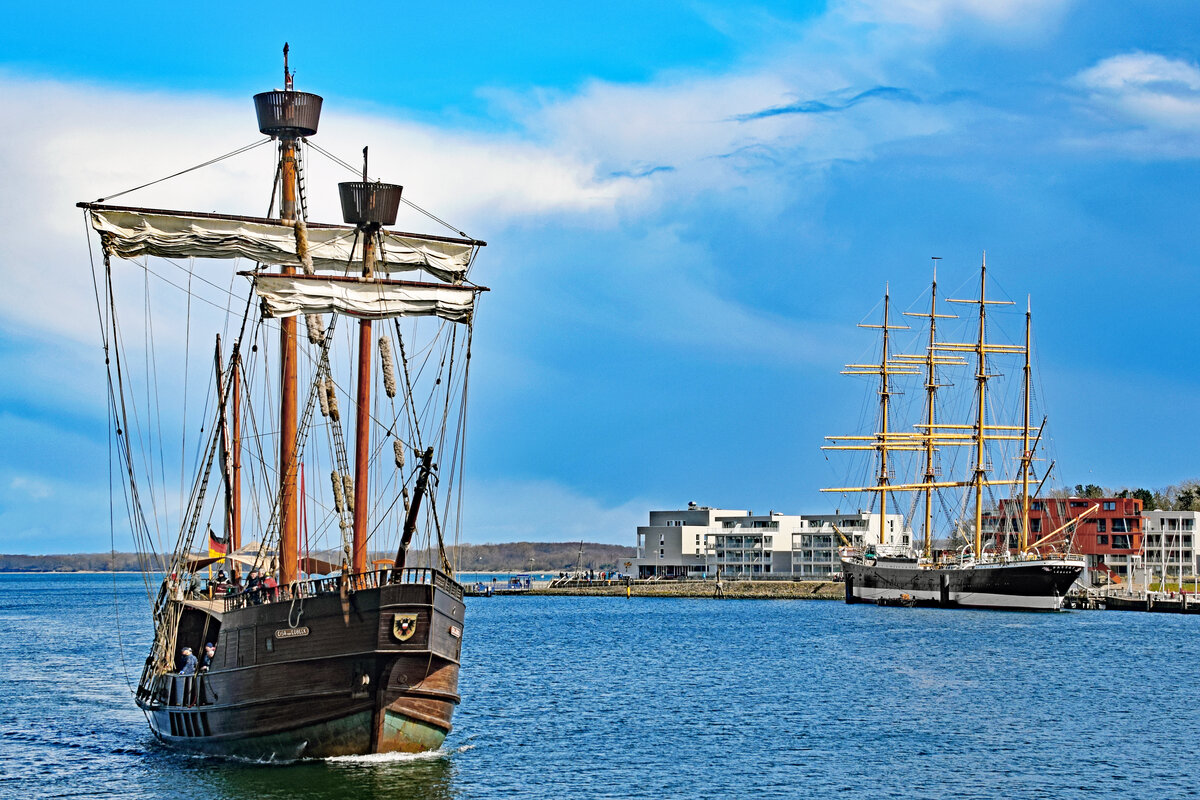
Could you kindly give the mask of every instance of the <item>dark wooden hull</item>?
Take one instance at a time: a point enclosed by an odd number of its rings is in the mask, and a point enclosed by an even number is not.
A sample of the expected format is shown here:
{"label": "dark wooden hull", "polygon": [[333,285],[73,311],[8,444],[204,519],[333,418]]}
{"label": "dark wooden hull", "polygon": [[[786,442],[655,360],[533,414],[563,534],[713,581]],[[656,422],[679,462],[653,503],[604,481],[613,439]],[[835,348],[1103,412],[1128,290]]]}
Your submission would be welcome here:
{"label": "dark wooden hull", "polygon": [[[186,609],[180,625],[179,645],[201,646],[218,624],[217,653],[211,671],[193,680],[168,674],[148,678],[137,696],[155,735],[166,744],[198,752],[255,759],[289,759],[437,749],[451,729],[452,712],[459,701],[457,690],[464,606],[457,588],[431,582],[384,585],[341,595],[333,591],[293,602],[283,601],[235,609],[204,621],[196,609]],[[416,620],[412,631],[396,630],[396,617]]]}
{"label": "dark wooden hull", "polygon": [[842,562],[847,603],[865,602],[948,608],[982,608],[1012,610],[1059,611],[1068,591],[1082,570],[1082,564],[1054,559],[986,564],[970,567],[948,567],[936,569],[919,566],[914,562],[880,560],[874,563],[845,557]]}

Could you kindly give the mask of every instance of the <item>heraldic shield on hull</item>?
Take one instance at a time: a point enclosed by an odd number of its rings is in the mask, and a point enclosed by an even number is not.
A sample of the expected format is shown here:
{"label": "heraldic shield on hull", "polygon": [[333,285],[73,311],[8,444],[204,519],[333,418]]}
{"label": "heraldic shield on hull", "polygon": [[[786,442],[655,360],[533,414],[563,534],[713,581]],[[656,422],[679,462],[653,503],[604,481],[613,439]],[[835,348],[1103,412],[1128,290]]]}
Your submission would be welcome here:
{"label": "heraldic shield on hull", "polygon": [[401,642],[406,641],[412,637],[416,631],[417,623],[417,614],[398,614],[394,615],[392,630],[394,637]]}

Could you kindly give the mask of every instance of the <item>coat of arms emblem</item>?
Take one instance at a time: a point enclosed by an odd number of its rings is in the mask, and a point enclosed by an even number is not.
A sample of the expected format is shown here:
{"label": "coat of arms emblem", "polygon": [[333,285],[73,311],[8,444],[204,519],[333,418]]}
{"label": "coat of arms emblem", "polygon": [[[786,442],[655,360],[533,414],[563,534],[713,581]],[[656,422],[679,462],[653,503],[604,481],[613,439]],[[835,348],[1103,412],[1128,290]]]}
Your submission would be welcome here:
{"label": "coat of arms emblem", "polygon": [[417,614],[413,613],[409,614],[398,614],[394,614],[392,630],[394,637],[401,642],[409,640],[413,636],[416,631],[417,623]]}

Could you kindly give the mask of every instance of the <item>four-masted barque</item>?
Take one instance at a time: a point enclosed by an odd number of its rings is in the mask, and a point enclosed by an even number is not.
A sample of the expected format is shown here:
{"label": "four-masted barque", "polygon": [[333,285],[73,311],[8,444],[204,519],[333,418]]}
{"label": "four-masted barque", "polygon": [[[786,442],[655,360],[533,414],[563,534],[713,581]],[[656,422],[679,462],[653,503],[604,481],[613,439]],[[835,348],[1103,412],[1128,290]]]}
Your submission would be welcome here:
{"label": "four-masted barque", "polygon": [[[1030,540],[1030,484],[1034,477],[1034,454],[1045,424],[1031,426],[1031,312],[1026,308],[1024,343],[999,343],[989,339],[988,306],[1012,302],[988,298],[986,258],[981,266],[977,298],[946,301],[978,306],[974,341],[946,341],[939,338],[938,322],[958,316],[939,312],[936,273],[931,287],[929,312],[904,312],[928,320],[928,337],[922,353],[894,353],[893,331],[908,329],[892,320],[890,294],[885,291],[882,323],[860,326],[880,330],[882,344],[878,363],[847,365],[845,374],[877,376],[879,401],[876,430],[871,434],[833,437],[825,449],[873,451],[875,455],[874,485],[823,489],[835,493],[863,492],[872,494],[882,537],[891,495],[911,492],[924,499],[924,552],[907,545],[881,544],[840,549],[846,601],[915,606],[1057,611],[1084,566],[1083,558],[1055,551],[1061,540],[1062,529]],[[993,407],[988,383],[1002,377],[996,360],[1023,356],[1020,420],[1008,419]],[[944,418],[939,414],[941,389],[951,387],[946,376],[958,368],[972,374],[968,421]],[[892,408],[897,376],[916,376],[924,381],[923,403],[917,420],[906,431]],[[1021,519],[999,520],[985,513],[985,498],[995,486],[1014,488],[1020,499]],[[1018,445],[1016,478],[994,474],[995,449],[1005,443]],[[948,512],[948,542],[966,540],[962,546],[935,551],[935,508],[939,504]],[[971,456],[956,478],[941,475],[942,452],[961,448]],[[893,479],[896,461],[907,454],[915,478],[897,484]],[[957,493],[962,502],[946,501],[945,493]]]}
{"label": "four-masted barque", "polygon": [[[98,233],[103,266],[94,265],[109,383],[115,468],[126,480],[121,494],[143,561],[156,629],[135,696],[157,738],[170,745],[201,752],[259,759],[282,759],[438,749],[450,730],[458,689],[465,606],[444,543],[458,534],[468,367],[477,300],[486,289],[467,280],[482,240],[392,231],[402,200],[402,187],[369,180],[365,148],[361,179],[338,184],[344,225],[308,222],[304,160],[315,151],[356,172],[309,140],[316,135],[323,98],[294,90],[284,47],[284,88],[253,97],[262,139],[232,154],[270,144],[278,154],[268,214],[258,217],[81,203],[90,229]],[[170,411],[169,373],[208,370],[203,422]],[[194,319],[213,305],[230,347],[216,337],[216,363],[188,357]],[[178,495],[168,483],[163,449],[180,449]],[[340,407],[351,410],[352,444],[347,446]],[[193,374],[190,394],[184,377],[184,410],[200,382]],[[188,301],[162,299],[181,288]],[[197,665],[182,652],[185,646],[204,660]],[[422,280],[392,277],[409,271]],[[297,333],[303,315],[308,336]]]}

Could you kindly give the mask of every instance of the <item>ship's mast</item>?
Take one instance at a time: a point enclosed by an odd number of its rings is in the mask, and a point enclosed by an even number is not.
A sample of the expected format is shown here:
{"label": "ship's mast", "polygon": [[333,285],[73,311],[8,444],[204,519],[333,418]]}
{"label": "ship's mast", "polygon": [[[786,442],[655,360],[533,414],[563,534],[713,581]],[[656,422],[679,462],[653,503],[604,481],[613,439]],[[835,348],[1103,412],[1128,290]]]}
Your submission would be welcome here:
{"label": "ship's mast", "polygon": [[977,559],[982,558],[982,518],[983,490],[986,472],[985,455],[986,393],[987,381],[985,347],[986,323],[986,253],[981,268],[981,274],[979,304],[979,322],[976,353],[977,357],[976,384],[977,405],[975,431],[976,464],[972,480],[974,493],[974,521],[975,541],[974,552]]}
{"label": "ship's mast", "polygon": [[[279,471],[281,483],[279,521],[279,553],[280,583],[286,587],[297,579],[297,538],[296,455],[295,451],[297,427],[297,316],[288,316],[280,320],[280,416]],[[296,135],[288,130],[280,136],[281,220],[294,222],[296,218],[296,160],[295,155]],[[287,63],[288,47],[285,43],[284,52],[285,92],[293,92],[293,78]],[[295,267],[284,264],[281,269],[283,275],[295,274]]]}
{"label": "ship's mast", "polygon": [[956,319],[957,315],[937,314],[937,278],[936,263],[941,257],[932,257],[934,264],[929,315],[906,311],[906,316],[929,317],[929,336],[925,357],[925,407],[923,439],[925,449],[924,494],[924,554],[926,558],[932,558],[933,526],[933,495],[936,478],[935,461],[937,450],[936,396],[939,385],[937,381],[937,367],[941,364],[959,363],[957,357],[940,355],[937,348],[937,318]]}
{"label": "ship's mast", "polygon": [[881,325],[861,323],[857,327],[882,330],[882,350],[879,364],[848,364],[841,374],[854,375],[878,375],[880,383],[880,429],[872,436],[828,437],[832,439],[871,440],[872,444],[831,446],[826,449],[874,449],[877,455],[878,469],[875,486],[869,489],[879,493],[880,500],[879,517],[879,542],[883,544],[886,525],[887,503],[887,494],[890,488],[889,450],[913,450],[912,444],[897,444],[892,441],[894,435],[890,430],[890,414],[891,378],[898,374],[917,374],[904,363],[895,364],[890,354],[891,348],[890,334],[891,330],[907,330],[908,326],[892,325],[890,321],[890,289],[885,285],[883,320]]}
{"label": "ship's mast", "polygon": [[1032,454],[1029,440],[1030,420],[1031,382],[1031,301],[1027,296],[1027,309],[1025,317],[1025,332],[1023,382],[1023,414],[1021,476],[1022,485],[1021,500],[1021,526],[1019,536],[1019,553],[1024,556],[1028,543],[1028,533],[1030,521],[1030,506],[1029,483]]}
{"label": "ship's mast", "polygon": [[[371,394],[372,321],[364,318],[359,320],[355,444],[354,507],[352,550],[352,569],[356,572],[365,572],[367,561],[367,529],[369,513],[370,401]],[[360,226],[363,243],[363,277],[369,279],[374,277],[375,239],[379,226],[372,224]],[[367,184],[367,147],[363,148],[363,184]]]}
{"label": "ship's mast", "polygon": [[[229,552],[236,552],[241,546],[241,451],[240,414],[241,372],[240,348],[235,341],[231,365],[229,404],[230,410],[230,442],[232,469],[231,476],[229,523]],[[231,562],[232,569],[236,572],[236,564]]]}
{"label": "ship's mast", "polygon": [[[280,321],[280,395],[278,472],[279,582],[286,587],[297,579],[298,566],[296,480],[298,471],[297,456],[297,320],[295,316],[285,316]],[[292,74],[288,66],[288,47],[284,45],[284,89],[256,94],[254,98],[260,131],[279,141],[280,219],[296,231],[298,253],[303,238],[297,217],[298,169],[296,146],[298,139],[316,134],[322,101],[318,95],[294,91]],[[282,264],[281,275],[295,275],[296,267],[292,264]]]}
{"label": "ship's mast", "polygon": [[880,487],[879,495],[880,503],[879,534],[879,544],[883,543],[886,523],[888,471],[888,433],[890,400],[889,355],[890,287],[885,285],[885,290],[880,371],[881,385],[880,384],[881,442],[879,449],[879,472],[876,484]]}

